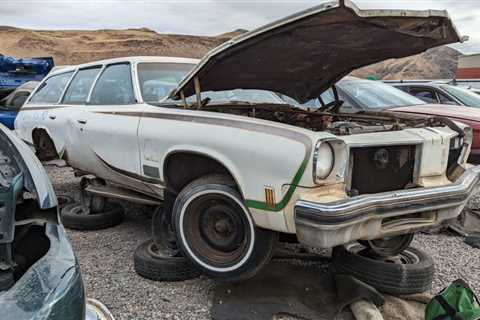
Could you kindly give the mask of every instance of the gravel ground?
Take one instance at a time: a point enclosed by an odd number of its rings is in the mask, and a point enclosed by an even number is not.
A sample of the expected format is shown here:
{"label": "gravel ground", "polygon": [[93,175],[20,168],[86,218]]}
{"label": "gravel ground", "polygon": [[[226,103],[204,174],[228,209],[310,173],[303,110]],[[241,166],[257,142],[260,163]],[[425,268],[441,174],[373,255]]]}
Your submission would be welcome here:
{"label": "gravel ground", "polygon": [[[121,225],[105,230],[84,232],[67,230],[79,260],[88,296],[100,300],[108,306],[116,319],[209,319],[210,298],[214,282],[204,277],[182,282],[171,283],[150,281],[140,277],[135,272],[133,266],[133,253],[136,247],[149,237],[149,219],[145,213],[146,208],[134,206],[124,203],[126,207],[126,219]],[[480,249],[474,249],[463,243],[463,238],[448,233],[435,235],[417,234],[413,246],[424,250],[432,256],[436,264],[436,273],[431,293],[437,292],[458,278],[463,278],[480,294]],[[73,194],[78,186],[79,179],[74,177],[71,169],[64,167],[46,166],[47,171],[58,194]]]}

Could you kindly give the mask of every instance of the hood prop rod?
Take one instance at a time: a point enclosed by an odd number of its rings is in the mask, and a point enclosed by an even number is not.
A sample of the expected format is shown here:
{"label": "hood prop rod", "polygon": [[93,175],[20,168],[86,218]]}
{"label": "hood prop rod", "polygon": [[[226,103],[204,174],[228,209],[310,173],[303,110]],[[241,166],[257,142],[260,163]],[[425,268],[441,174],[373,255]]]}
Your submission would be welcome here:
{"label": "hood prop rod", "polygon": [[188,107],[185,95],[183,90],[179,92],[181,93],[180,94],[184,109],[187,109]]}
{"label": "hood prop rod", "polygon": [[194,86],[196,97],[197,104],[197,108],[200,109],[202,105],[201,96],[201,91],[200,82],[198,77],[195,77],[194,80]]}

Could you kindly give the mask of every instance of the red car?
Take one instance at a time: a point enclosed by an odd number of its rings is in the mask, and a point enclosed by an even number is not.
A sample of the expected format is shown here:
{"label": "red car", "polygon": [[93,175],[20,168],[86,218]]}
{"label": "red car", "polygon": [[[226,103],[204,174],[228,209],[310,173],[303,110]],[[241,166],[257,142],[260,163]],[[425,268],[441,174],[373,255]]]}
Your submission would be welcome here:
{"label": "red car", "polygon": [[436,105],[424,104],[426,105],[421,105],[402,107],[389,109],[398,112],[405,112],[419,114],[443,116],[453,120],[461,122],[470,126],[473,132],[473,140],[469,162],[476,163],[480,163],[480,109],[470,107],[447,105]]}

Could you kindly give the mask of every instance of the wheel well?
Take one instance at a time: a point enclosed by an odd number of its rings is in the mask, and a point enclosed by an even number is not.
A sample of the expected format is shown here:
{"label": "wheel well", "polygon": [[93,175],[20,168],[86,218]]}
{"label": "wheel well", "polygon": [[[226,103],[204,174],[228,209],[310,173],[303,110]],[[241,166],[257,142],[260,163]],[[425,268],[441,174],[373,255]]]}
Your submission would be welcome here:
{"label": "wheel well", "polygon": [[[35,148],[37,156],[41,160],[51,160],[59,157],[53,141],[46,130],[41,128],[37,128],[32,131],[32,138],[33,144]],[[49,140],[50,144],[47,150],[41,150],[40,146],[40,142],[42,137]]]}
{"label": "wheel well", "polygon": [[34,145],[37,142],[41,135],[47,135],[48,137],[48,134],[46,130],[41,128],[35,128],[32,132],[32,138]]}
{"label": "wheel well", "polygon": [[183,188],[191,182],[203,176],[214,174],[218,174],[230,177],[232,181],[236,184],[236,180],[227,168],[220,162],[210,157],[201,154],[185,152],[171,154],[166,160],[164,166],[164,175],[167,188],[176,193],[180,192]]}

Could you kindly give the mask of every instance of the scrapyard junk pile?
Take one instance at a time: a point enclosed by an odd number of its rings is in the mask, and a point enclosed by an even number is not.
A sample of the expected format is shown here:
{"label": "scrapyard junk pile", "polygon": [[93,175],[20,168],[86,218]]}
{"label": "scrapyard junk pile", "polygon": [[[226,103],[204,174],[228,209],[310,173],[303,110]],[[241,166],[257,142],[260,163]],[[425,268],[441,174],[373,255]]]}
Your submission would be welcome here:
{"label": "scrapyard junk pile", "polygon": [[[293,238],[302,245],[332,250],[332,264],[338,275],[347,276],[356,285],[377,296],[378,292],[401,295],[425,292],[431,287],[434,271],[433,259],[426,253],[410,246],[415,233],[448,224],[457,218],[478,187],[480,168],[467,164],[472,142],[472,131],[467,125],[444,118],[392,112],[343,113],[334,84],[354,69],[387,59],[409,56],[436,46],[462,41],[445,11],[360,10],[348,0],[320,5],[244,34],[212,50],[202,60],[168,57],[133,57],[104,60],[53,71],[39,85],[20,110],[15,121],[15,134],[35,148],[38,157],[43,160],[62,158],[81,179],[79,202],[64,206],[59,216],[66,227],[83,230],[102,229],[121,223],[125,210],[112,199],[147,205],[154,212],[151,224],[152,238],[137,248],[134,257],[135,270],[146,278],[165,281],[185,280],[201,274],[220,281],[248,283],[268,273],[279,239]],[[317,97],[332,87],[335,99],[318,110],[308,110],[298,105]],[[286,103],[278,94],[283,95],[299,103]],[[343,129],[355,127],[355,133]]]}
{"label": "scrapyard junk pile", "polygon": [[0,309],[2,313],[1,319],[90,320],[114,320],[106,307],[97,300],[86,301],[82,279],[77,261],[64,229],[58,219],[58,205],[55,194],[42,165],[27,146],[7,128],[0,124]]}

